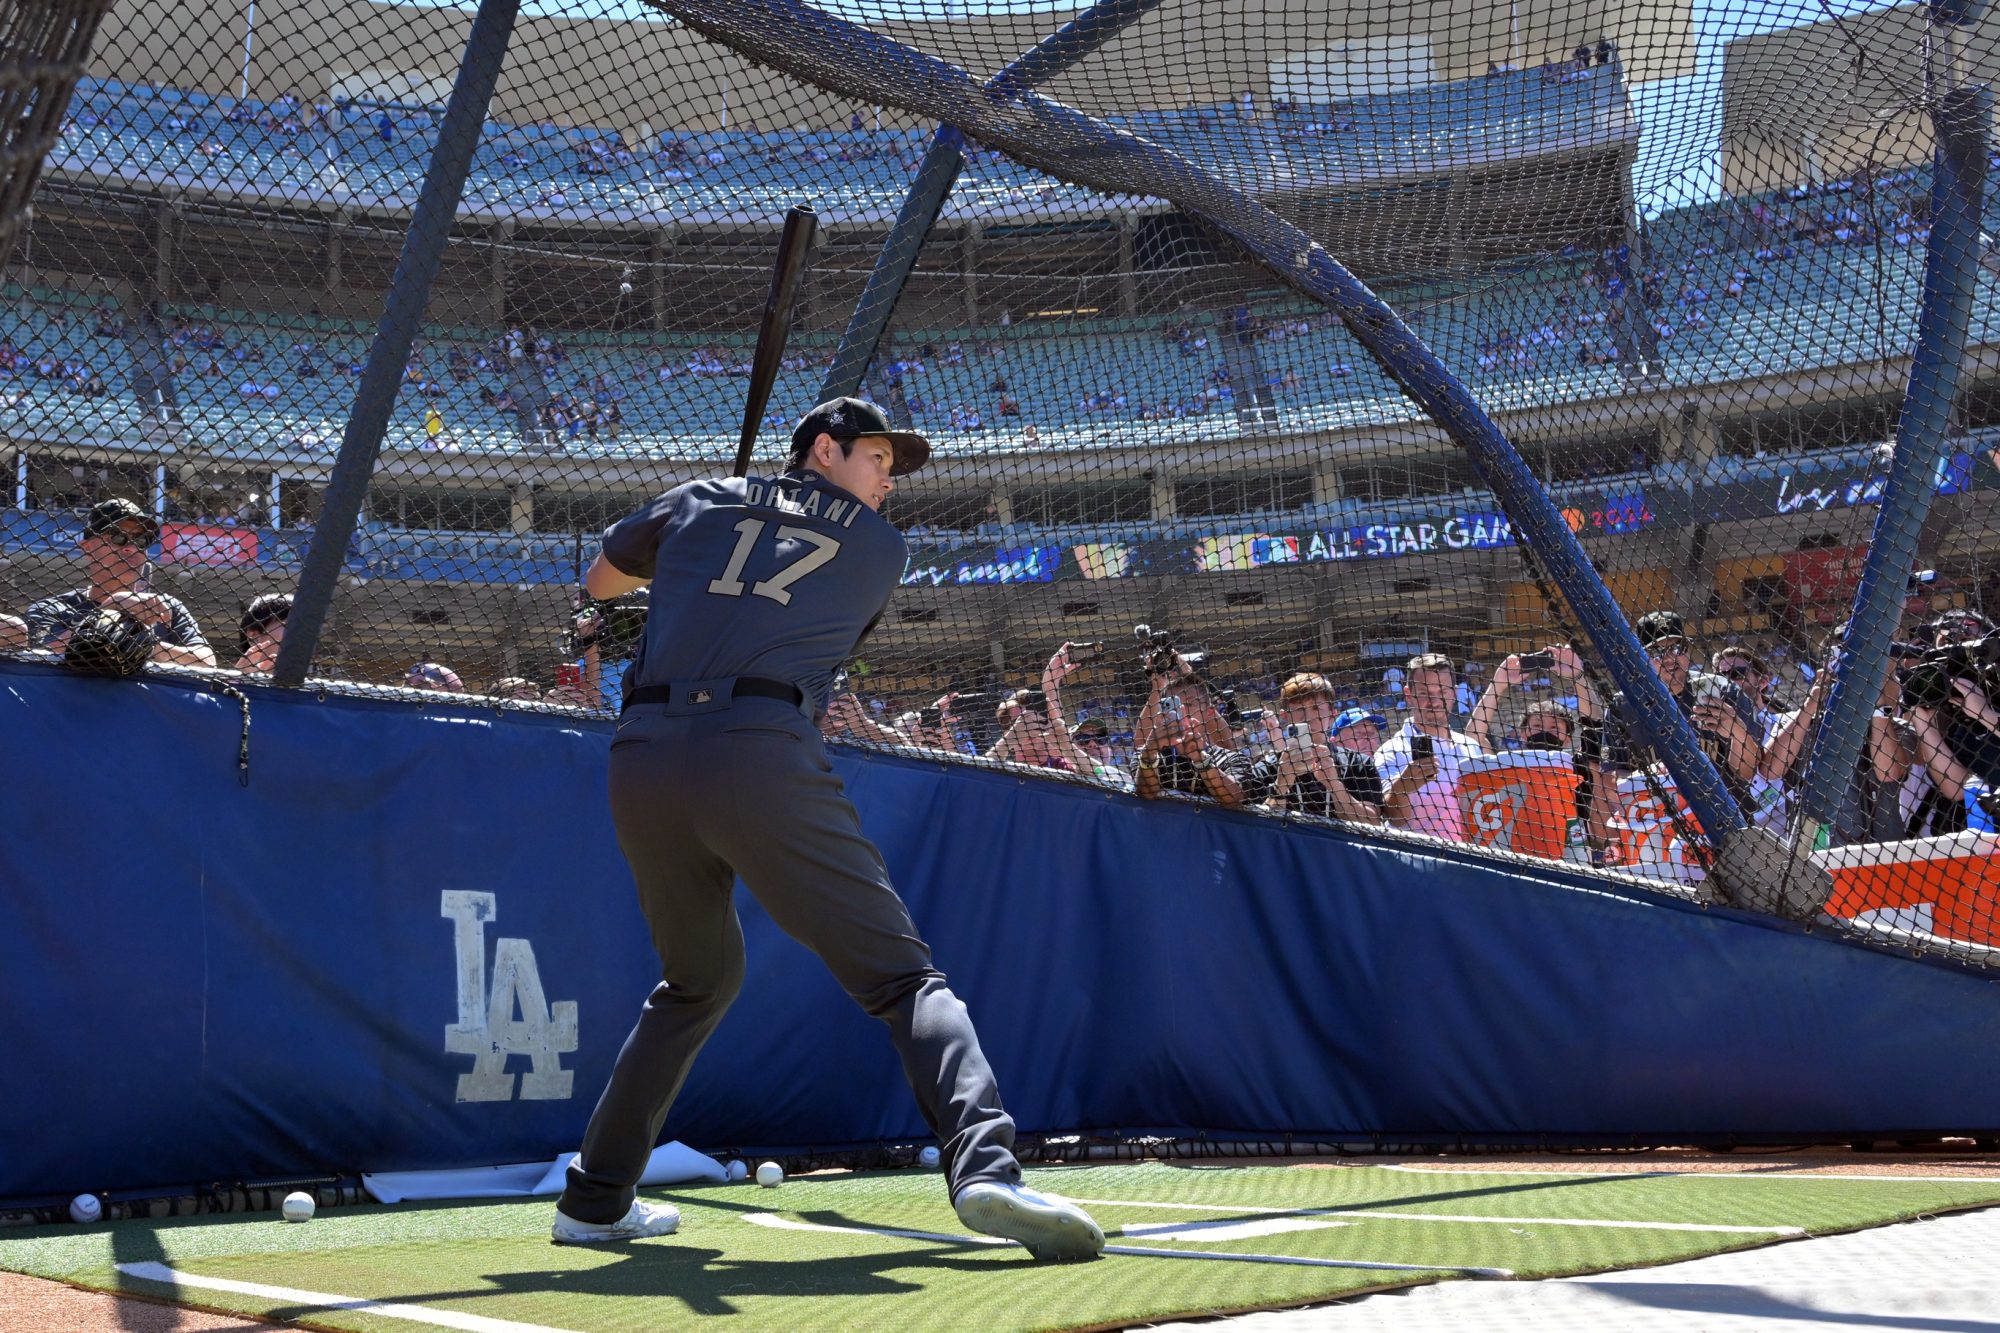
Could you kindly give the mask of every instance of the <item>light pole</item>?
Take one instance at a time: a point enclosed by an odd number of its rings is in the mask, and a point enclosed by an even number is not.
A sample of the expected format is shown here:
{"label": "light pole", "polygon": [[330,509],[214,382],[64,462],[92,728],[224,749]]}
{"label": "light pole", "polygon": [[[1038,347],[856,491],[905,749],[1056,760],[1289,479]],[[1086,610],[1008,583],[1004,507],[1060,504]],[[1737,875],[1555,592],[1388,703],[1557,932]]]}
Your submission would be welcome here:
{"label": "light pole", "polygon": [[255,0],[247,0],[246,25],[241,73],[239,85],[239,103],[247,100],[247,91],[252,59],[256,5]]}

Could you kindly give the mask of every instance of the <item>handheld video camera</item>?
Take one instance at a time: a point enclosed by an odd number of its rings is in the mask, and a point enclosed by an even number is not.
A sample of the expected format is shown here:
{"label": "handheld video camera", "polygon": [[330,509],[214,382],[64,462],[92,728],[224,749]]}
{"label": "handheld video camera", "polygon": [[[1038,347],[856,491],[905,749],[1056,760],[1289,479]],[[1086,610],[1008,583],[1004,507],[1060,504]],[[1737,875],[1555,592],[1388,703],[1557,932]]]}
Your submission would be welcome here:
{"label": "handheld video camera", "polygon": [[1945,706],[1954,702],[1953,681],[1965,680],[1979,686],[1990,698],[2000,694],[2000,633],[1993,633],[1981,639],[1947,645],[1925,652],[1916,665],[1899,673],[1901,700],[1905,708]]}

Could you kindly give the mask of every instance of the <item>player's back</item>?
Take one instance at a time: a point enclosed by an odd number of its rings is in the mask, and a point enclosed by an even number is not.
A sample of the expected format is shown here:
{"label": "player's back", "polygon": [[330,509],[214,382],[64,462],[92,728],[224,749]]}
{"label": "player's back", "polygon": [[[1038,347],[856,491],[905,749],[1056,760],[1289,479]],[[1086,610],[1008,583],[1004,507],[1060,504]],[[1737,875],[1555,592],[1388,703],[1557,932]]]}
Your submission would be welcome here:
{"label": "player's back", "polygon": [[607,533],[606,556],[630,573],[645,574],[634,550],[656,539],[650,571],[653,581],[644,647],[628,678],[628,688],[736,676],[755,676],[793,683],[807,693],[816,710],[824,707],[832,676],[885,605],[906,566],[905,542],[893,526],[849,493],[808,471],[773,477],[723,478],[688,483]]}

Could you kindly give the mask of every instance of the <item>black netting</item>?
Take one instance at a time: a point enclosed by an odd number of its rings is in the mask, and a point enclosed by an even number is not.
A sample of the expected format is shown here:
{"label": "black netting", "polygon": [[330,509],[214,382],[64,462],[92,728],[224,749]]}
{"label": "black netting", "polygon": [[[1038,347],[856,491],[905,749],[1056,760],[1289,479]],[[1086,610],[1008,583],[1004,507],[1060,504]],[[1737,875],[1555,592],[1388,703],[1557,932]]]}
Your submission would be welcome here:
{"label": "black netting", "polygon": [[[904,589],[860,652],[827,725],[862,743],[924,746],[1068,775],[1448,838],[1817,919],[1820,902],[1854,930],[1975,958],[2000,935],[1989,785],[2000,777],[2000,681],[1983,644],[1999,600],[2000,331],[1984,235],[1987,105],[1962,95],[1995,65],[1991,27],[1920,8],[1768,3],[1244,9],[1230,5],[848,4],[829,15],[772,0],[543,4],[520,15],[352,535],[322,533],[321,508],[473,21],[470,9],[355,3],[122,5],[107,16],[14,253],[0,312],[1,608],[0,633],[58,649],[79,588],[175,598],[226,667],[269,671],[307,552],[319,542],[340,570],[311,664],[315,678],[605,710],[644,612],[627,604],[576,616],[579,579],[606,525],[676,482],[729,468],[784,211],[810,204],[821,226],[754,458],[778,468],[793,421],[827,392],[861,392],[936,446],[885,507],[911,546]],[[1697,807],[1769,832],[1753,874],[1726,868]],[[1630,621],[1680,707],[1621,693],[1648,655],[1613,646]],[[1845,735],[1821,727],[1836,649],[1853,674]],[[1523,487],[1479,444],[1482,413],[1512,445]],[[1917,356],[1927,263],[1937,270],[1929,361]],[[1840,644],[1872,548],[1877,596]],[[155,660],[204,661],[177,620]],[[1812,866],[1832,874],[1797,894],[1752,892]],[[95,530],[159,531],[143,558]]]}

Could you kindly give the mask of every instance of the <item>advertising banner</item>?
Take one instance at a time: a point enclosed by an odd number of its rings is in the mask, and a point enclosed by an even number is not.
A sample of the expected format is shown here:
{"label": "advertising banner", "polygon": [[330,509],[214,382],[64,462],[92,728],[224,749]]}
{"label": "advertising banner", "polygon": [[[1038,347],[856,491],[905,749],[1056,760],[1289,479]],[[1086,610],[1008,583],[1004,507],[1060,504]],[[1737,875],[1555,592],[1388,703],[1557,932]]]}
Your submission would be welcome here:
{"label": "advertising banner", "polygon": [[199,524],[167,523],[162,526],[160,536],[161,564],[224,567],[254,564],[258,562],[259,534],[256,529]]}

